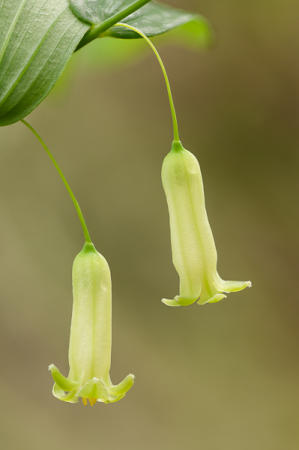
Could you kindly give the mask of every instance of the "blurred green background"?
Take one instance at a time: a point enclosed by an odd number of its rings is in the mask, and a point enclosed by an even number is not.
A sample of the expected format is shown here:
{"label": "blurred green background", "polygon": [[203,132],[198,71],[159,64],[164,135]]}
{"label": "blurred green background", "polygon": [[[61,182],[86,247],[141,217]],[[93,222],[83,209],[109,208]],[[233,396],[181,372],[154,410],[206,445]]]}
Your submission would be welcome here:
{"label": "blurred green background", "polygon": [[175,1],[168,3],[203,13],[212,22],[216,37],[213,47],[201,53],[169,43],[157,42],[168,69],[175,97],[184,145],[199,157],[204,177],[208,210],[219,254],[219,272],[224,278],[252,279],[254,287],[215,305],[168,310],[159,299],[178,294],[178,279],[171,262],[168,216],[160,179],[161,162],[170,147],[171,126],[165,89],[157,62],[141,42],[128,50],[127,44],[112,44],[120,62],[114,62],[107,44],[97,43],[94,53],[99,55],[96,62],[86,48],[77,54],[65,80],[31,116],[30,121],[42,135],[59,161],[82,206],[96,246],[110,262],[113,280],[113,341],[112,380],[117,382],[130,371],[136,374],[136,385],[123,401],[113,405],[98,405],[92,409],[62,403],[51,396],[52,381],[46,367],[53,362],[66,374],[71,305],[71,264],[83,243],[79,225],[68,196],[42,149],[25,127],[19,124],[0,129],[1,278],[0,377],[0,442],[4,450],[97,449],[122,450],[199,450],[298,450],[299,444],[298,404],[299,399],[298,322],[298,234],[299,56],[298,2],[293,0],[215,1]]}

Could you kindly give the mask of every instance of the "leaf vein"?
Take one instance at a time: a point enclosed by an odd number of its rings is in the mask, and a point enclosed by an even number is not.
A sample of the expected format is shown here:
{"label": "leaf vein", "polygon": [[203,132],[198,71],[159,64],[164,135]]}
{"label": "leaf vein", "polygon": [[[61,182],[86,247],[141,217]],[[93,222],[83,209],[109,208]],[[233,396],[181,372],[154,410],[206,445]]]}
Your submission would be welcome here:
{"label": "leaf vein", "polygon": [[0,65],[9,42],[9,40],[15,28],[19,17],[24,7],[27,0],[22,0],[22,1],[18,9],[17,10],[13,20],[10,26],[5,39],[1,48],[0,53]]}
{"label": "leaf vein", "polygon": [[[74,24],[72,24],[74,23],[70,24],[64,32],[59,41],[46,60],[43,65],[40,69],[31,83],[28,87],[25,93],[18,99],[18,103],[22,101],[22,100],[26,95],[38,78],[46,65],[47,65],[50,59],[59,46],[62,40],[65,35]],[[16,106],[14,105],[9,111],[13,109]]]}
{"label": "leaf vein", "polygon": [[[0,84],[1,82],[5,76],[5,75],[11,66],[12,62],[13,64],[13,59],[15,55],[18,50],[18,48],[17,46],[12,54],[11,53],[10,60],[7,67],[2,73],[0,77]],[[29,22],[23,33],[22,38],[25,38],[25,36],[28,30],[32,24]],[[38,12],[40,12],[47,2],[49,0],[46,0],[40,7],[40,8]]]}
{"label": "leaf vein", "polygon": [[[53,27],[58,21],[60,18],[65,12],[67,8],[65,8],[55,19],[47,30],[46,32],[38,44],[38,45],[30,56],[30,58],[28,59],[24,68],[13,83],[8,89],[8,90],[2,99],[0,99],[0,106],[2,106],[6,101],[11,94],[13,90],[19,82],[23,77],[29,68],[30,64],[40,49],[42,45],[48,36],[49,33]],[[57,47],[57,45],[54,50],[55,51]]]}

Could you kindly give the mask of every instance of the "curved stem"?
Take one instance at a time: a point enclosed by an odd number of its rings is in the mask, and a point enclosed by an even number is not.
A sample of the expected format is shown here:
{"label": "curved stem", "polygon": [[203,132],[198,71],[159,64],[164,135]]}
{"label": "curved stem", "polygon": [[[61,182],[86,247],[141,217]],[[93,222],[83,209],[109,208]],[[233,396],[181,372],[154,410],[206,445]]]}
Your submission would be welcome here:
{"label": "curved stem", "polygon": [[85,35],[79,44],[76,50],[80,50],[79,49],[98,37],[99,35],[118,22],[131,14],[149,2],[151,0],[137,0],[132,2],[128,7],[120,11],[102,22],[102,23],[94,25],[91,28]]}
{"label": "curved stem", "polygon": [[78,217],[80,221],[84,236],[87,243],[92,243],[91,238],[80,206],[63,173],[61,169],[48,147],[45,143],[41,137],[37,132],[26,120],[22,119],[21,122],[33,133],[40,143],[46,152],[53,164],[65,186],[70,196],[76,210]]}
{"label": "curved stem", "polygon": [[168,95],[172,118],[173,126],[174,141],[180,141],[178,125],[177,117],[172,93],[169,80],[166,69],[163,62],[161,57],[157,49],[149,38],[140,30],[133,26],[129,25],[125,23],[117,23],[116,26],[120,26],[131,30],[140,35],[149,45],[153,51],[159,63],[162,70],[166,85]]}

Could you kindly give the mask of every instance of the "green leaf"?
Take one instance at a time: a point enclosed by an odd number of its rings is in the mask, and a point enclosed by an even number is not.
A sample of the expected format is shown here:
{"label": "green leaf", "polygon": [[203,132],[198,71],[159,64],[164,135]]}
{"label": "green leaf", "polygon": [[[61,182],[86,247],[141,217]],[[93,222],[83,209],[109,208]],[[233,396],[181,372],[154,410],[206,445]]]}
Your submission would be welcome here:
{"label": "green leaf", "polygon": [[54,85],[81,39],[88,29],[87,25],[78,20],[70,10],[68,0],[0,0],[0,126],[14,123],[29,114],[48,94]]}
{"label": "green leaf", "polygon": [[[199,38],[206,41],[211,36],[210,28],[206,19],[199,15],[191,13],[162,4],[157,2],[151,1],[120,21],[138,28],[149,37],[159,35],[185,24],[192,24],[193,34],[195,40]],[[70,0],[71,9],[81,20],[95,26],[99,26],[99,34],[93,37],[108,36],[124,39],[131,38],[140,38],[140,36],[132,31],[122,27],[112,26],[102,33],[101,26],[114,15],[119,13],[132,4],[132,0]]]}
{"label": "green leaf", "polygon": [[135,1],[131,0],[69,0],[71,9],[81,20],[90,24],[98,24],[103,22],[118,13],[128,8]]}
{"label": "green leaf", "polygon": [[[162,34],[174,29],[183,25],[193,23],[199,34],[204,33],[206,35],[210,34],[210,29],[207,20],[203,17],[197,14],[189,13],[182,10],[173,8],[164,4],[152,2],[132,14],[122,21],[139,29],[145,34],[150,37]],[[106,31],[107,35],[117,38],[140,38],[140,36],[128,29],[115,26]]]}

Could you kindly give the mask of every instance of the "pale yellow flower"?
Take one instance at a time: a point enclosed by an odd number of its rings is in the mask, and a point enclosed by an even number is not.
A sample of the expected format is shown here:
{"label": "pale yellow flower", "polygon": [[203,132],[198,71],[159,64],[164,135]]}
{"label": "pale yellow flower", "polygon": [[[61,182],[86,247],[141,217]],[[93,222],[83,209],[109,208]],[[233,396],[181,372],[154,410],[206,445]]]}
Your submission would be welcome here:
{"label": "pale yellow flower", "polygon": [[53,393],[56,398],[68,402],[76,402],[81,397],[85,405],[88,399],[92,406],[97,401],[107,403],[115,402],[123,398],[134,382],[134,376],[130,374],[119,385],[113,385],[110,378],[111,352],[111,309],[112,305],[111,294],[111,278],[109,266],[104,257],[100,255],[92,244],[87,243],[75,259],[73,266],[73,306],[69,352],[69,361],[70,369],[68,378],[64,377],[54,365],[48,366],[55,382],[53,389]]}
{"label": "pale yellow flower", "polygon": [[238,291],[251,286],[251,281],[223,281],[217,273],[217,253],[213,236],[206,212],[203,183],[199,163],[194,155],[182,147],[180,141],[174,141],[172,149],[164,160],[162,170],[162,181],[167,200],[170,219],[171,239],[173,262],[180,279],[180,294],[173,299],[162,299],[163,303],[169,306],[186,306],[198,301],[198,304],[215,303],[226,297],[226,293]]}

